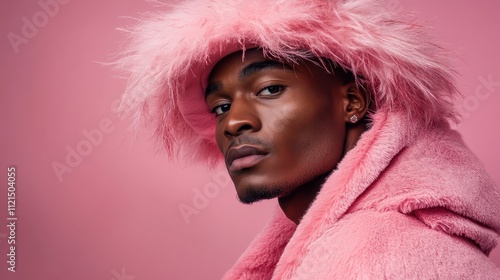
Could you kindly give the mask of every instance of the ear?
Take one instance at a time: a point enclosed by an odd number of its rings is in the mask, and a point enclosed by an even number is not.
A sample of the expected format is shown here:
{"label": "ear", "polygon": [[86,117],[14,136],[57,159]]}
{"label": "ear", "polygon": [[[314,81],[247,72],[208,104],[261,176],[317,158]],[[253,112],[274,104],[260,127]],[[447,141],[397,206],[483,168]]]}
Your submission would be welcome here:
{"label": "ear", "polygon": [[369,95],[364,89],[360,89],[356,83],[353,81],[345,85],[344,106],[344,113],[345,122],[350,124],[354,124],[358,123],[363,119],[366,114],[368,110],[369,104]]}

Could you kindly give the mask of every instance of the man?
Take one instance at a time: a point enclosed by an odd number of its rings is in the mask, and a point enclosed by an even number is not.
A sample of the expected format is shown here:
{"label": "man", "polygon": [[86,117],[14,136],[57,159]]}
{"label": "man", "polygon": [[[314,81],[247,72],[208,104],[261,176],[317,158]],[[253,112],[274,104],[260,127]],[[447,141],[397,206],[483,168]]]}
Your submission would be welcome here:
{"label": "man", "polygon": [[264,1],[191,1],[182,3],[170,11],[142,23],[133,30],[134,40],[120,65],[131,71],[131,79],[121,107],[133,113],[137,120],[144,116],[155,125],[155,131],[171,155],[186,154],[189,158],[206,160],[209,164],[224,162],[241,201],[247,204],[262,199],[278,198],[281,209],[227,274],[224,279],[500,279],[500,272],[486,256],[495,247],[499,229],[500,196],[491,178],[448,123],[458,118],[450,100],[456,95],[450,70],[443,59],[443,52],[425,37],[416,23],[402,21],[371,1],[358,0],[344,1],[268,0]]}

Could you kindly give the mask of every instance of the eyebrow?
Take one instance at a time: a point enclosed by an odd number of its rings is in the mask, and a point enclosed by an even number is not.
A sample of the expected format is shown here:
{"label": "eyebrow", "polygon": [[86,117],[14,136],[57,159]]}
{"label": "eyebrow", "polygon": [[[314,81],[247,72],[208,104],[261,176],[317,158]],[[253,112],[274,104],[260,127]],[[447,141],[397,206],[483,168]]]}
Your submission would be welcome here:
{"label": "eyebrow", "polygon": [[[293,67],[285,63],[272,60],[267,60],[263,61],[260,61],[252,63],[246,66],[242,69],[238,75],[238,79],[241,81],[246,79],[253,75],[265,70],[272,69],[282,70],[289,71],[296,71]],[[215,82],[208,85],[205,91],[205,99],[211,94],[222,89],[223,87],[222,83],[218,82]]]}
{"label": "eyebrow", "polygon": [[251,76],[255,74],[264,70],[273,69],[291,71],[295,70],[290,66],[284,63],[272,60],[264,60],[266,61],[261,61],[252,63],[243,68],[240,72],[238,76],[238,77],[240,81],[246,79]]}
{"label": "eyebrow", "polygon": [[222,83],[218,82],[216,82],[208,85],[205,91],[205,99],[211,94],[222,89]]}

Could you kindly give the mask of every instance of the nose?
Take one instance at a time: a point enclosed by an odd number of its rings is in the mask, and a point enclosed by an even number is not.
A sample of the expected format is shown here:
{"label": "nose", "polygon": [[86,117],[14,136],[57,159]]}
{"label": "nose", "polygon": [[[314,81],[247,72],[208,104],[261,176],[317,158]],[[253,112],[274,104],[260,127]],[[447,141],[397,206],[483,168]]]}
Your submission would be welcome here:
{"label": "nose", "polygon": [[227,113],[224,129],[224,135],[228,138],[241,135],[241,134],[254,132],[261,129],[261,121],[258,115],[258,113],[254,105],[251,104],[251,102],[243,100],[243,98],[239,98],[232,101],[230,109]]}

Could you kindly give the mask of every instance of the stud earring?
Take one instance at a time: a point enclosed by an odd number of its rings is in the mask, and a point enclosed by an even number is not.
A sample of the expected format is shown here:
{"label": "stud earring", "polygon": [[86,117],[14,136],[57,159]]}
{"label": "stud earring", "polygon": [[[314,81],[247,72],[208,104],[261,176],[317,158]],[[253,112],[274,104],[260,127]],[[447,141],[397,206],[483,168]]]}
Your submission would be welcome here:
{"label": "stud earring", "polygon": [[351,123],[355,123],[359,120],[358,119],[357,115],[354,115],[350,117],[350,119]]}

